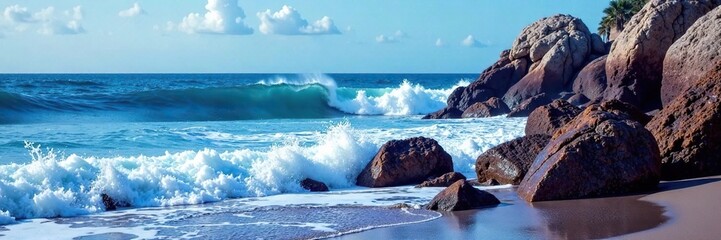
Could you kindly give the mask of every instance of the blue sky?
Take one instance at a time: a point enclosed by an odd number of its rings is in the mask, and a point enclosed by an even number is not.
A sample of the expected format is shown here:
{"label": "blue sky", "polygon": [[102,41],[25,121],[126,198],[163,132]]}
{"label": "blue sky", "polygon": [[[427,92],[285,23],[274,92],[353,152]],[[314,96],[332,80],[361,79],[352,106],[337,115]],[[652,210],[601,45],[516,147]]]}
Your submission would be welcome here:
{"label": "blue sky", "polygon": [[580,17],[593,32],[602,15],[601,11],[609,2],[605,0],[516,0],[512,1],[482,0],[433,1],[427,0],[304,0],[255,0],[225,0],[139,0],[135,1],[113,0],[42,0],[19,1],[0,0],[0,73],[60,72],[65,73],[149,73],[165,72],[278,73],[477,73],[496,60],[500,51],[509,48],[523,27],[543,17],[563,13]]}

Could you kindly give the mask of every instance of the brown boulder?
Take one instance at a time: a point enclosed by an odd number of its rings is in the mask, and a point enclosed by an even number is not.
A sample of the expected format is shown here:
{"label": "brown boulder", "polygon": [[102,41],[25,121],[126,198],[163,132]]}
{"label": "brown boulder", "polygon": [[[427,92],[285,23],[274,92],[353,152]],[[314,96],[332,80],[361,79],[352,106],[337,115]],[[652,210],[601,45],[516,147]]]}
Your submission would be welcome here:
{"label": "brown boulder", "polygon": [[525,100],[519,104],[512,110],[508,113],[507,117],[527,117],[531,112],[537,108],[551,103],[552,99],[545,94],[540,94],[533,97],[529,98]]}
{"label": "brown boulder", "polygon": [[527,135],[538,134],[553,135],[554,132],[569,122],[581,112],[581,109],[572,105],[566,101],[562,100],[554,100],[551,104],[545,105],[537,108],[529,115],[525,129],[525,134]]}
{"label": "brown boulder", "polygon": [[507,105],[498,98],[493,97],[488,100],[484,102],[475,103],[464,111],[461,118],[479,118],[496,116],[506,114],[510,112],[510,110]]}
{"label": "brown boulder", "polygon": [[538,154],[548,143],[551,137],[547,135],[539,134],[537,135],[529,135],[506,142],[490,149],[479,156],[476,161],[475,168],[477,175],[478,182],[484,182],[500,184],[509,184],[518,185],[521,181],[529,168]]}
{"label": "brown boulder", "polygon": [[664,106],[668,104],[678,95],[691,85],[698,81],[704,74],[713,68],[716,64],[721,63],[721,7],[716,7],[715,9],[697,20],[687,31],[683,36],[670,47],[665,57],[663,64],[663,78],[661,88],[661,99]]}
{"label": "brown boulder", "polygon": [[575,106],[581,106],[590,102],[590,99],[589,99],[582,94],[575,94],[569,98],[568,99],[567,101],[571,104]]}
{"label": "brown boulder", "polygon": [[655,115],[647,127],[653,134],[658,142],[662,159],[662,177],[666,180],[689,178],[721,174],[721,159],[717,154],[721,153],[721,98],[721,64],[717,64],[713,70],[695,84],[682,93],[682,97],[676,98]]}
{"label": "brown boulder", "polygon": [[449,172],[453,172],[453,165],[451,157],[435,140],[423,137],[416,137],[403,140],[393,140],[384,144],[372,160],[363,170],[357,178],[357,185],[369,187],[383,187],[396,186],[421,183],[427,179],[437,177]]}
{"label": "brown boulder", "polygon": [[600,105],[591,105],[566,126],[558,130],[550,142],[538,155],[518,188],[519,196],[528,201],[541,201],[583,198],[628,193],[652,189],[657,186],[660,176],[660,157],[658,147],[651,133],[639,123],[629,119],[628,115],[622,112],[608,112]]}
{"label": "brown boulder", "polygon": [[608,79],[608,86],[604,95],[607,100],[616,99],[636,105],[645,110],[650,110],[660,107],[661,103],[660,94],[663,63],[667,51],[672,44],[683,35],[686,31],[695,21],[718,5],[718,0],[651,0],[626,24],[624,29],[614,41],[606,63],[606,72]]}
{"label": "brown boulder", "polygon": [[308,178],[306,178],[300,182],[301,187],[312,192],[325,192],[329,191],[328,187],[324,183]]}
{"label": "brown boulder", "polygon": [[592,61],[581,70],[573,82],[573,93],[581,94],[591,101],[603,97],[603,94],[606,87],[606,62],[607,54]]}
{"label": "brown boulder", "polygon": [[459,180],[466,180],[466,177],[462,174],[458,172],[451,172],[443,175],[439,177],[425,181],[424,182],[420,184],[415,186],[416,188],[431,187],[447,187]]}
{"label": "brown boulder", "polygon": [[487,192],[475,188],[464,180],[459,180],[436,195],[426,207],[427,210],[448,211],[458,211],[499,205],[501,203],[495,196]]}

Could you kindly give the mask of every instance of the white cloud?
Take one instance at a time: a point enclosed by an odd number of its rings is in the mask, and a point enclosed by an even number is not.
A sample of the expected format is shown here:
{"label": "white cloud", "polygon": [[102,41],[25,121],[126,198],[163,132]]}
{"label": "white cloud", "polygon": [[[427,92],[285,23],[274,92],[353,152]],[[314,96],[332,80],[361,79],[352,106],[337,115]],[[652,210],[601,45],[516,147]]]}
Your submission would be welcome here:
{"label": "white cloud", "polygon": [[258,12],[257,15],[261,22],[259,28],[260,32],[264,34],[295,35],[311,35],[334,34],[340,34],[340,32],[335,25],[331,17],[325,16],[311,24],[309,24],[307,20],[303,19],[300,13],[295,9],[289,6],[285,5],[278,11],[273,13],[270,9],[263,12]]}
{"label": "white cloud", "polygon": [[435,46],[438,47],[445,47],[445,42],[440,38],[438,38],[435,43]]}
{"label": "white cloud", "polygon": [[188,33],[226,34],[242,35],[253,34],[253,29],[246,25],[243,20],[246,16],[242,8],[238,4],[237,0],[209,0],[205,7],[206,13],[202,15],[199,13],[191,13],[187,15],[177,27],[178,30]]}
{"label": "white cloud", "polygon": [[118,14],[118,16],[123,17],[133,17],[141,15],[147,14],[145,10],[136,2],[131,8],[124,10],[120,11]]}
{"label": "white cloud", "polygon": [[461,45],[467,47],[474,47],[479,48],[486,47],[487,45],[482,43],[474,38],[472,35],[468,35],[465,39],[461,41]]}
{"label": "white cloud", "polygon": [[377,43],[394,43],[399,41],[404,38],[408,38],[410,36],[404,32],[400,30],[397,30],[394,34],[390,35],[386,35],[384,34],[378,35],[375,39]]}
{"label": "white cloud", "polygon": [[63,12],[63,14],[56,14],[55,8],[51,6],[40,10],[36,12],[31,12],[28,8],[17,5],[13,5],[5,8],[3,12],[3,16],[10,25],[11,28],[18,32],[26,30],[27,28],[37,26],[37,32],[46,35],[69,34],[77,34],[86,32],[82,26],[81,21],[83,18],[83,11],[81,6],[76,6],[69,10]]}

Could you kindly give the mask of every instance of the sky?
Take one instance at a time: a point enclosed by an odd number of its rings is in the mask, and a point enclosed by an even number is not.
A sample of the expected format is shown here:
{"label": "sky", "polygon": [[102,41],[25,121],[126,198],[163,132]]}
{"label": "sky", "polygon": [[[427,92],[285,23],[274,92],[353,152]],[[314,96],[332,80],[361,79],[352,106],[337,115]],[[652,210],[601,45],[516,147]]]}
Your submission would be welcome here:
{"label": "sky", "polygon": [[262,0],[193,0],[189,1],[167,0],[0,0],[0,73],[478,73],[497,60],[500,52],[511,47],[514,40],[524,27],[541,18],[560,13],[581,17],[591,31],[595,31],[602,16],[602,9],[608,4],[608,0],[454,0],[450,1],[432,0]]}

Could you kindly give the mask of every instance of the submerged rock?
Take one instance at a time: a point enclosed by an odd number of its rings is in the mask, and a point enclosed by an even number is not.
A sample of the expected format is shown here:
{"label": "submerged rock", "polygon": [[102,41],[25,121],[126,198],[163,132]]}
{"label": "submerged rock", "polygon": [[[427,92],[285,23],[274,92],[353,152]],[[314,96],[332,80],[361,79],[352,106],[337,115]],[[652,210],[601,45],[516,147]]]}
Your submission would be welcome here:
{"label": "submerged rock", "polygon": [[104,193],[102,193],[101,196],[102,201],[105,207],[106,211],[113,211],[117,209],[117,207],[113,198],[112,198],[108,195]]}
{"label": "submerged rock", "polygon": [[301,187],[312,192],[325,192],[329,191],[328,187],[324,183],[308,178],[304,179],[300,182]]}
{"label": "submerged rock", "polygon": [[551,136],[540,134],[535,135],[529,135],[506,142],[490,149],[482,154],[477,158],[475,166],[478,182],[487,183],[490,185],[509,184],[518,185],[523,178],[538,154],[549,142]]}
{"label": "submerged rock", "polygon": [[425,181],[424,182],[420,184],[415,186],[416,188],[431,187],[447,187],[459,180],[466,180],[466,177],[462,174],[458,172],[451,172],[443,175],[439,177]]}
{"label": "submerged rock", "polygon": [[550,104],[537,108],[529,115],[525,129],[525,134],[528,135],[538,134],[553,135],[555,131],[562,127],[569,122],[581,112],[581,109],[572,105],[566,101],[562,100],[555,100]]}
{"label": "submerged rock", "polygon": [[382,187],[397,186],[411,184],[418,184],[430,178],[434,178],[449,172],[453,172],[453,165],[451,157],[435,140],[423,137],[417,137],[403,140],[393,140],[384,144],[372,160],[363,170],[357,178],[357,185],[369,187]]}
{"label": "submerged rock", "polygon": [[429,210],[446,211],[458,211],[493,206],[500,204],[500,201],[493,195],[487,192],[475,188],[464,180],[458,180],[435,196],[425,208]]}

